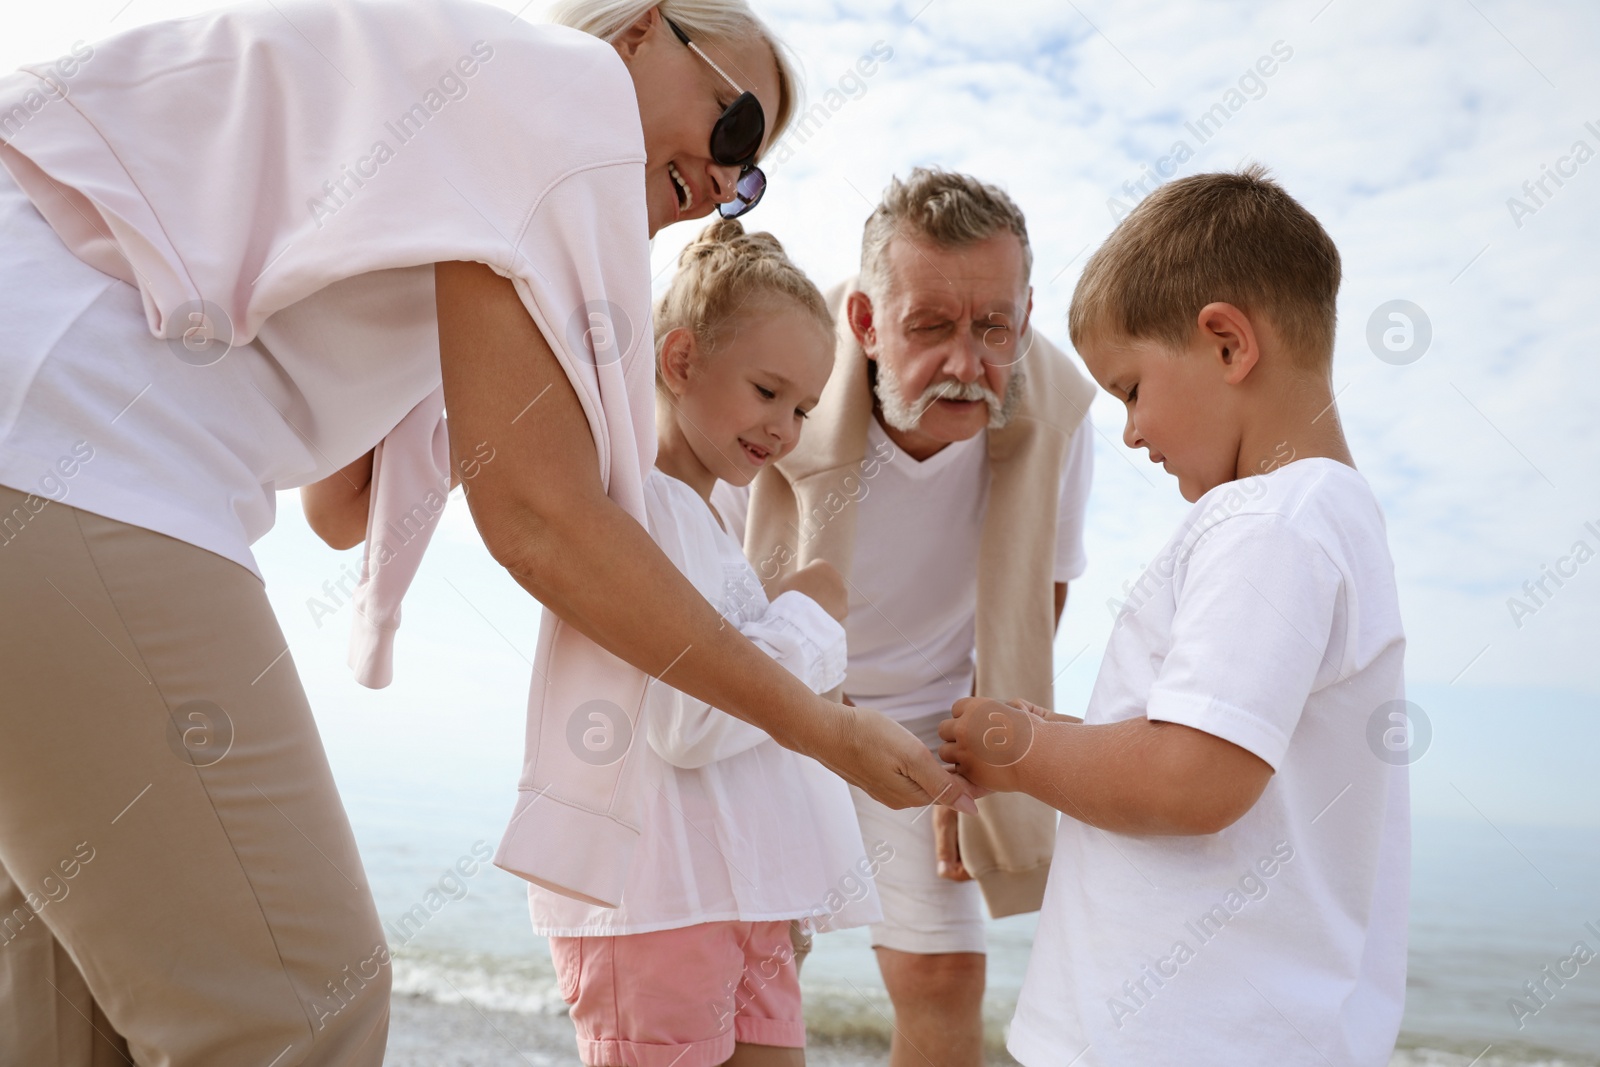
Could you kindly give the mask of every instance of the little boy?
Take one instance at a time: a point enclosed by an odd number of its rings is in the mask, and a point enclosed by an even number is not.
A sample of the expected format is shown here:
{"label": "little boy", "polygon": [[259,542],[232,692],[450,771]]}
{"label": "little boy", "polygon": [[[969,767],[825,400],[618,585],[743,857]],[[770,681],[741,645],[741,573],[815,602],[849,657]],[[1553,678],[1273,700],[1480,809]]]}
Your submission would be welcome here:
{"label": "little boy", "polygon": [[942,756],[980,786],[1029,793],[1063,812],[1047,892],[1008,1044],[1025,1067],[1136,1065],[1381,1067],[1389,1062],[1404,1004],[1409,857],[1408,775],[1389,738],[1405,719],[1402,628],[1383,518],[1369,485],[1354,468],[1334,405],[1331,370],[1340,264],[1336,247],[1314,217],[1255,166],[1237,174],[1206,174],[1171,182],[1139,204],[1088,263],[1070,306],[1071,339],[1098,383],[1126,405],[1125,442],[1164,466],[1193,508],[1122,605],[1082,724],[1018,703],[963,699],[941,727]]}

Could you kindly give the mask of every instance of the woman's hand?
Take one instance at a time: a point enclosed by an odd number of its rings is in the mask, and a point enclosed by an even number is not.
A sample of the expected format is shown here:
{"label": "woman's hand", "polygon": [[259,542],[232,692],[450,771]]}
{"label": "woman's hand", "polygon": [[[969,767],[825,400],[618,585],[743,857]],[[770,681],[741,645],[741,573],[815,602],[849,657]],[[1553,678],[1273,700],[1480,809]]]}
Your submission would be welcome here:
{"label": "woman's hand", "polygon": [[875,710],[840,704],[829,704],[836,726],[829,726],[806,739],[804,745],[787,745],[809,755],[886,806],[896,809],[938,803],[972,814],[978,813],[974,798],[987,793],[942,764],[909,730]]}
{"label": "woman's hand", "polygon": [[825,560],[818,559],[800,568],[775,584],[770,594],[774,599],[783,592],[798,591],[811,598],[838,622],[844,622],[848,614],[848,590],[842,575],[832,564]]}
{"label": "woman's hand", "polygon": [[359,544],[366,539],[374,452],[370,451],[357,460],[323,480],[305,486],[301,488],[302,506],[309,525],[318,536],[335,549],[346,550]]}

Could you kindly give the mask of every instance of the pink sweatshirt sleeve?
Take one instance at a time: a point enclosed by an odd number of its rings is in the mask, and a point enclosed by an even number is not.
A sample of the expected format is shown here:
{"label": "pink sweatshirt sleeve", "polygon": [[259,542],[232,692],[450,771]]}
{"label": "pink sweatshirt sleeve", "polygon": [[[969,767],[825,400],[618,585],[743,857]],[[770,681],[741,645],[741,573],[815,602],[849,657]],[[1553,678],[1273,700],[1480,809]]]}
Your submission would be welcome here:
{"label": "pink sweatshirt sleeve", "polygon": [[359,683],[370,688],[385,688],[393,679],[393,640],[401,619],[401,601],[412,581],[446,503],[450,487],[450,455],[442,386],[417,405],[375,448],[370,486],[368,523],[360,580],[354,596],[355,617],[352,625],[349,663]]}

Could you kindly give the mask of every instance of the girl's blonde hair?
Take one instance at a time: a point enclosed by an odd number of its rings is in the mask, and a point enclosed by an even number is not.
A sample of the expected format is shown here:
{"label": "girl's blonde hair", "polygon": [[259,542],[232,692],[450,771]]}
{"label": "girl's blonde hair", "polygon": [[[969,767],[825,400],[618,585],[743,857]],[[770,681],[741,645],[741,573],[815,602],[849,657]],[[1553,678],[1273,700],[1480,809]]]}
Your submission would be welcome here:
{"label": "girl's blonde hair", "polygon": [[832,336],[834,325],[823,296],[806,274],[790,260],[779,241],[768,232],[746,233],[739,220],[720,219],[705,228],[680,254],[678,270],[653,311],[658,378],[665,335],[677,328],[690,328],[705,352],[714,351],[723,326],[740,313],[769,306],[774,299],[787,301],[808,313],[827,336]]}
{"label": "girl's blonde hair", "polygon": [[[768,116],[768,145],[776,145],[799,106],[801,82],[797,60],[791,49],[757,16],[745,0],[561,0],[553,5],[548,15],[549,21],[583,31],[611,43],[652,8],[659,8],[663,17],[673,20],[697,45],[709,40],[727,42],[753,32],[770,46],[777,64],[780,90],[777,114]],[[729,71],[747,91],[750,87],[737,69]]]}

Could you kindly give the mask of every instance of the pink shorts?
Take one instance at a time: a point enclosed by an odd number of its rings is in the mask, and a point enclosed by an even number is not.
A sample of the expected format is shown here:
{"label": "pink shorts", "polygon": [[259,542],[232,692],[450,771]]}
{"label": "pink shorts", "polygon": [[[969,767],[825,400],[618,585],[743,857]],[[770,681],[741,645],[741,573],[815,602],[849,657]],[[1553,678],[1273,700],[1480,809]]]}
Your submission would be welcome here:
{"label": "pink shorts", "polygon": [[789,920],[760,922],[714,922],[649,933],[608,936],[548,938],[562,996],[571,1007],[580,1057],[588,1067],[714,1067],[732,1056],[735,1043],[804,1048],[805,1028]]}

